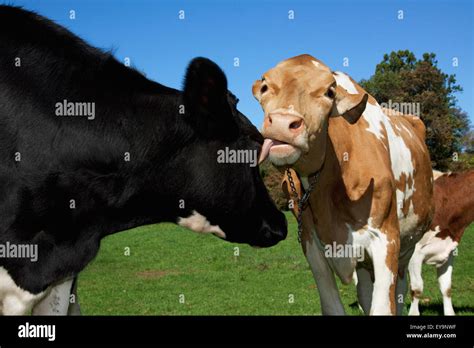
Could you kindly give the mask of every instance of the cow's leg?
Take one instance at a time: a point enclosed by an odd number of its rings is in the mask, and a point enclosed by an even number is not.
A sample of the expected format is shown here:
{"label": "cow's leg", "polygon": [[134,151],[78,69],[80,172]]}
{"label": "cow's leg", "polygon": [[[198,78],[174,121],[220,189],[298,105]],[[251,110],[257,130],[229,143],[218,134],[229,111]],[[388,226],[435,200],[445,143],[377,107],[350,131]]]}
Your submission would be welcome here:
{"label": "cow's leg", "polygon": [[415,248],[415,250],[410,260],[408,268],[409,272],[411,293],[412,300],[409,312],[409,315],[420,315],[419,308],[419,301],[423,292],[422,267],[425,255],[421,251],[421,245],[418,243]]}
{"label": "cow's leg", "polygon": [[72,303],[71,300],[69,306],[68,311],[68,315],[73,316],[77,316],[82,315],[80,307],[79,302],[77,291],[78,282],[78,278],[77,275],[74,279],[73,286],[72,285],[71,295],[73,295],[74,300]]}
{"label": "cow's leg", "polygon": [[[311,211],[308,209],[302,212],[302,228],[301,245],[306,258],[310,266],[313,276],[315,280],[320,299],[322,315],[345,315],[344,309],[337,286],[333,271],[330,267],[322,249],[322,245],[318,239],[316,232],[314,228],[314,223]],[[283,191],[290,200],[291,188],[289,182],[284,179],[282,186]],[[301,189],[300,182],[297,175],[293,172],[292,176],[296,187],[298,191],[298,195],[301,199]],[[298,216],[298,210],[296,205],[293,209],[294,217]]]}
{"label": "cow's leg", "polygon": [[322,251],[317,247],[316,243],[313,239],[311,242],[306,242],[306,248],[305,255],[313,274],[317,287],[319,293],[322,312],[323,315],[345,315],[344,309],[337,286],[334,275],[327,262]]}
{"label": "cow's leg", "polygon": [[443,303],[444,315],[455,315],[455,313],[452,305],[451,292],[452,269],[453,267],[453,252],[451,252],[448,259],[444,264],[437,268],[437,272],[439,287],[443,297]]}
{"label": "cow's leg", "polygon": [[[327,261],[315,231],[314,224],[311,212],[308,209],[302,213],[302,223],[303,227],[301,239],[301,245],[306,258],[310,266],[313,276],[315,280],[320,299],[322,314],[325,315],[345,315],[344,309],[337,286],[334,274]],[[294,215],[298,215],[296,211]]]}
{"label": "cow's leg", "polygon": [[69,279],[54,286],[51,290],[48,295],[44,297],[41,301],[34,306],[32,313],[34,315],[67,315],[68,313],[69,301],[71,292],[71,288],[73,284],[73,279]]}
{"label": "cow's leg", "polygon": [[357,291],[358,301],[364,312],[367,316],[370,312],[370,309],[372,301],[373,283],[372,278],[370,272],[366,269],[361,267],[356,269],[357,275]]}
{"label": "cow's leg", "polygon": [[405,304],[405,300],[408,286],[406,265],[404,265],[402,270],[399,270],[397,279],[396,296],[397,315],[402,315]]}
{"label": "cow's leg", "polygon": [[370,242],[369,251],[373,263],[374,275],[374,284],[370,314],[373,315],[394,315],[396,312],[395,297],[395,290],[398,267],[399,246],[395,240],[388,241],[386,234],[376,229],[371,229],[370,233],[374,236]]}

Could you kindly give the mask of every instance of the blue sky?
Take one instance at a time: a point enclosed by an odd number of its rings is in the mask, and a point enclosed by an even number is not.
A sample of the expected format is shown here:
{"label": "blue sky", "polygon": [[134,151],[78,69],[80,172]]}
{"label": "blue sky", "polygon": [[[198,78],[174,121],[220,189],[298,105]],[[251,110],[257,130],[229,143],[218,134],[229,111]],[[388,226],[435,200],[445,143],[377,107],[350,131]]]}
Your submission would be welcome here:
{"label": "blue sky", "polygon": [[[425,52],[436,52],[440,68],[447,73],[455,73],[465,92],[457,94],[460,107],[466,111],[474,124],[473,13],[472,1],[434,0],[405,1],[399,0],[324,1],[294,0],[253,1],[247,0],[232,1],[202,0],[154,1],[148,0],[8,0],[10,4],[20,5],[53,19],[93,45],[107,50],[113,49],[118,60],[130,57],[132,65],[145,73],[151,79],[174,88],[181,88],[185,69],[189,61],[195,56],[205,56],[217,62],[227,74],[230,88],[240,99],[239,108],[259,127],[262,122],[262,111],[251,93],[252,82],[281,60],[303,53],[308,53],[322,60],[334,70],[345,71],[357,80],[370,77],[386,52],[407,48],[420,57]],[[69,10],[75,10],[76,20],[69,19]],[[185,10],[185,20],[180,20],[178,16],[180,10]],[[459,67],[452,67],[453,56],[458,58]],[[289,10],[294,10],[294,20],[288,20]],[[403,11],[403,21],[397,18],[399,9]],[[349,67],[343,66],[344,57],[349,58]],[[240,67],[233,66],[236,56],[240,62]]]}

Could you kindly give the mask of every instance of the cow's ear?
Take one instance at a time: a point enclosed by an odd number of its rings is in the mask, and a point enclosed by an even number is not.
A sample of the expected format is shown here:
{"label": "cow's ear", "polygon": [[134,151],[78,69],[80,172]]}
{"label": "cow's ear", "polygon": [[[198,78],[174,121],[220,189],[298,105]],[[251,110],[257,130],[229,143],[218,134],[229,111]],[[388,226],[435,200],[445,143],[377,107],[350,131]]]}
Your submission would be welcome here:
{"label": "cow's ear", "polygon": [[197,114],[213,118],[225,116],[223,114],[229,107],[227,99],[227,80],[225,75],[218,65],[206,58],[199,57],[192,60],[187,69],[184,84],[184,101],[187,109],[189,108],[192,114]]}
{"label": "cow's ear", "polygon": [[332,116],[342,115],[350,124],[356,123],[364,111],[365,110],[368,98],[368,94],[350,94],[346,92],[342,92],[339,90],[335,96],[335,109]]}
{"label": "cow's ear", "polygon": [[252,88],[252,93],[257,100],[258,101],[260,102],[261,98],[261,92],[262,80],[256,80],[253,85]]}

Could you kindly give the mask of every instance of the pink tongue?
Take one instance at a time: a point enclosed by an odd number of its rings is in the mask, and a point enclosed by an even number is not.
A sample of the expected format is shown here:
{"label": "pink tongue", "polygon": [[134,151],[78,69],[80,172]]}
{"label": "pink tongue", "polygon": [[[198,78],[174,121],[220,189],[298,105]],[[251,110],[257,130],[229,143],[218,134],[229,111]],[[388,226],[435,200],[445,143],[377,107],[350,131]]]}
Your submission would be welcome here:
{"label": "pink tongue", "polygon": [[271,148],[274,144],[273,140],[267,138],[266,140],[265,138],[263,145],[262,144],[262,149],[260,154],[258,164],[262,163],[268,156]]}

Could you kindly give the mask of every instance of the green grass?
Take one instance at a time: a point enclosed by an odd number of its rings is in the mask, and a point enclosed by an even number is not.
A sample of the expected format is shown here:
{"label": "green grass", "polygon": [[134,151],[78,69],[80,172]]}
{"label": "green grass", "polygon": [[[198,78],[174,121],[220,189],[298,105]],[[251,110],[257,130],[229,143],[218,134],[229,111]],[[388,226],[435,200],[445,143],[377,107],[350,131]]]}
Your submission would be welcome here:
{"label": "green grass", "polygon": [[[311,272],[296,238],[296,224],[292,214],[287,214],[289,222],[288,239],[269,249],[255,249],[246,245],[232,244],[211,236],[199,235],[172,224],[164,224],[145,226],[104,238],[98,257],[81,273],[79,280],[79,296],[83,314],[88,315],[316,315],[321,313],[318,295]],[[453,302],[457,314],[474,314],[474,264],[472,248],[474,241],[474,223],[465,234],[455,261],[453,283]],[[422,314],[438,315],[442,310],[442,302],[438,287],[434,267],[424,266],[425,291],[421,307]],[[356,315],[362,314],[355,304],[356,294],[354,285],[343,286],[338,284],[347,314]],[[239,248],[239,256],[234,256],[235,247]],[[184,303],[180,303],[180,295],[184,295]],[[126,256],[126,248],[130,248],[130,255]],[[290,294],[295,299],[290,304]]]}

